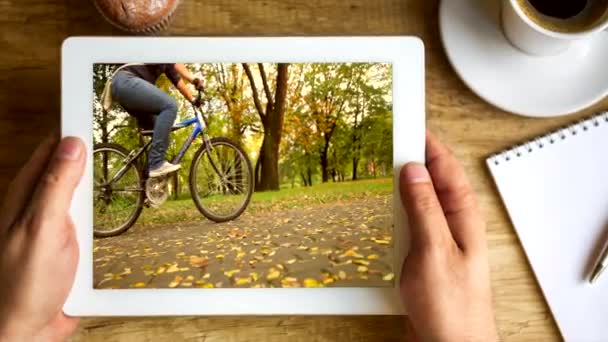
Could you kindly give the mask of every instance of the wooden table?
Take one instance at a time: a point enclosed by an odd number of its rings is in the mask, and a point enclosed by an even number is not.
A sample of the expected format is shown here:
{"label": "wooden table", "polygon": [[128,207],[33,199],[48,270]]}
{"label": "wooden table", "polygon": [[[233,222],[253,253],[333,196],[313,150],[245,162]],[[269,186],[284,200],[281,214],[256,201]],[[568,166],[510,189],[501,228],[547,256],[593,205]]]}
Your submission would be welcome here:
{"label": "wooden table", "polygon": [[[485,156],[528,138],[563,125],[608,105],[608,101],[574,116],[551,119],[529,119],[510,115],[487,104],[470,91],[457,77],[448,63],[440,43],[437,20],[438,2],[431,0],[353,0],[347,1],[325,0],[208,0],[202,1],[184,0],[169,33],[179,35],[357,35],[369,34],[396,35],[410,34],[422,37],[426,44],[428,126],[445,142],[450,145],[465,166],[479,195],[488,223],[488,238],[496,314],[501,339],[505,341],[543,341],[560,339],[559,333],[542,296],[483,162]],[[4,189],[12,177],[50,128],[59,122],[60,94],[60,44],[69,35],[100,35],[121,34],[102,21],[90,2],[78,0],[0,0],[0,127],[0,189]],[[199,318],[141,318],[83,319],[75,340],[109,341],[128,340],[281,341],[376,341],[405,340],[408,334],[401,317],[283,317]]]}

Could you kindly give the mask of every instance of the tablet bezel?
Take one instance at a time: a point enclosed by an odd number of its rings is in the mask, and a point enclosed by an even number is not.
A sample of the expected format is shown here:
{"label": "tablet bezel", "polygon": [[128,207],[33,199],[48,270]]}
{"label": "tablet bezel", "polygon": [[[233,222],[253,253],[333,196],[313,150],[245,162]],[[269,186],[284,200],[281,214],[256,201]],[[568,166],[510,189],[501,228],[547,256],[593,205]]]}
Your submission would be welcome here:
{"label": "tablet bezel", "polygon": [[391,63],[393,67],[393,108],[394,184],[398,184],[398,176],[401,166],[410,161],[424,162],[425,120],[424,64],[424,48],[421,40],[414,37],[268,37],[260,38],[246,37],[230,38],[170,37],[73,37],[65,40],[62,47],[61,90],[62,136],[76,136],[82,138],[87,148],[86,170],[73,198],[70,213],[75,224],[80,255],[75,281],[64,308],[66,314],[76,316],[186,315],[287,314],[332,314],[339,315],[362,314],[404,314],[398,292],[401,264],[409,245],[406,221],[397,187],[394,192],[395,238],[394,269],[396,275],[393,288],[292,288],[254,289],[232,288],[210,289],[123,289],[101,290],[93,288],[92,172],[93,88],[92,76],[94,63],[165,62],[201,63],[230,62],[376,62]]}

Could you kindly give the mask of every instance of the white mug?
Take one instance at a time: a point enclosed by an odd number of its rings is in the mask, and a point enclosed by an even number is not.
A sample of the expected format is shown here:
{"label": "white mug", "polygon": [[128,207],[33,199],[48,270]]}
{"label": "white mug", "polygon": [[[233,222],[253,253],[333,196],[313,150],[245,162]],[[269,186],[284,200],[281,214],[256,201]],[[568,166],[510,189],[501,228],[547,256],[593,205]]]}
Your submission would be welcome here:
{"label": "white mug", "polygon": [[505,35],[511,44],[528,54],[541,56],[554,55],[558,54],[568,49],[574,41],[591,40],[594,35],[601,33],[604,29],[608,28],[608,8],[604,16],[600,19],[599,23],[585,31],[573,33],[565,33],[552,31],[542,27],[530,19],[523,11],[518,4],[516,0],[503,0],[502,13],[502,24]]}

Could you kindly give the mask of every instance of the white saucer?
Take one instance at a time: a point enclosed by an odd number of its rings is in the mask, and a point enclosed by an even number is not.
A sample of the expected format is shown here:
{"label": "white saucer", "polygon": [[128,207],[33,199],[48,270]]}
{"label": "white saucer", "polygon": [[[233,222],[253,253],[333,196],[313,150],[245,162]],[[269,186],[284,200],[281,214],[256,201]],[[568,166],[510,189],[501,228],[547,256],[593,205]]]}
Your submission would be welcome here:
{"label": "white saucer", "polygon": [[589,44],[578,44],[559,56],[537,57],[527,55],[512,46],[503,35],[500,23],[500,0],[442,0],[439,14],[440,30],[444,47],[453,67],[466,84],[481,97],[490,103],[504,110],[517,114],[534,117],[545,117],[562,115],[578,111],[595,103],[608,95],[608,32],[602,32]]}

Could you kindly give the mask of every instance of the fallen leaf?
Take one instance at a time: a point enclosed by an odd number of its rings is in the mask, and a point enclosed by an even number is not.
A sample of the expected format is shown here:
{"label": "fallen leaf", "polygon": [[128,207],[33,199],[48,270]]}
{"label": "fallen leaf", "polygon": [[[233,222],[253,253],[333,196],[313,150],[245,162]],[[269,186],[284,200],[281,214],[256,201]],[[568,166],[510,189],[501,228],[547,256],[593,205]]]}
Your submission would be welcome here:
{"label": "fallen leaf", "polygon": [[353,260],[352,263],[354,264],[366,266],[369,266],[370,262],[365,260],[357,259],[358,260]]}
{"label": "fallen leaf", "polygon": [[288,264],[292,264],[296,262],[297,261],[294,257],[294,259],[291,259],[287,261]]}
{"label": "fallen leaf", "polygon": [[176,265],[178,264],[172,264],[166,271],[166,273],[171,273],[178,272],[180,270],[178,266]]}
{"label": "fallen leaf", "polygon": [[235,285],[239,286],[251,283],[251,279],[248,277],[238,277],[236,278],[235,279]]}
{"label": "fallen leaf", "polygon": [[168,287],[173,288],[177,287],[179,284],[183,279],[183,277],[178,275],[177,275],[172,282],[169,283]]}
{"label": "fallen leaf", "polygon": [[186,271],[190,269],[189,267],[182,267],[178,269],[181,271]]}
{"label": "fallen leaf", "polygon": [[274,280],[279,278],[280,276],[280,272],[277,270],[271,267],[266,277],[267,280]]}
{"label": "fallen leaf", "polygon": [[216,255],[216,258],[221,259],[225,258],[224,257],[224,255],[223,254],[220,254]]}
{"label": "fallen leaf", "polygon": [[205,273],[207,274],[203,275],[202,279],[209,279],[210,277],[210,273]]}
{"label": "fallen leaf", "polygon": [[303,282],[304,287],[309,288],[319,287],[323,287],[316,279],[312,278],[305,278]]}
{"label": "fallen leaf", "polygon": [[194,276],[190,275],[189,274],[186,278],[187,281],[192,281],[194,280]]}
{"label": "fallen leaf", "polygon": [[389,273],[384,276],[381,278],[385,281],[390,281],[394,279],[394,275],[393,273]]}
{"label": "fallen leaf", "polygon": [[225,276],[227,277],[231,277],[236,273],[240,272],[240,269],[235,269],[228,271],[224,272]]}
{"label": "fallen leaf", "polygon": [[190,287],[192,286],[192,282],[188,281],[185,281],[181,283],[180,286],[183,287]]}
{"label": "fallen leaf", "polygon": [[259,276],[256,272],[252,272],[251,274],[250,272],[250,276],[253,282],[257,282],[259,278]]}
{"label": "fallen leaf", "polygon": [[207,267],[209,261],[207,257],[205,257],[191,256],[190,260],[190,264],[194,267],[202,268],[203,267]]}
{"label": "fallen leaf", "polygon": [[157,275],[165,273],[166,269],[164,266],[160,266],[155,272],[156,276]]}
{"label": "fallen leaf", "polygon": [[376,254],[371,254],[367,256],[367,259],[372,260],[377,259],[380,257]]}
{"label": "fallen leaf", "polygon": [[347,276],[345,272],[341,270],[341,271],[338,272],[338,275],[339,279],[343,280],[346,279]]}
{"label": "fallen leaf", "polygon": [[357,268],[357,272],[364,273],[368,271],[368,268],[365,266],[358,266]]}
{"label": "fallen leaf", "polygon": [[131,285],[131,287],[138,288],[142,288],[146,286],[146,283],[142,282],[138,282],[136,283]]}

